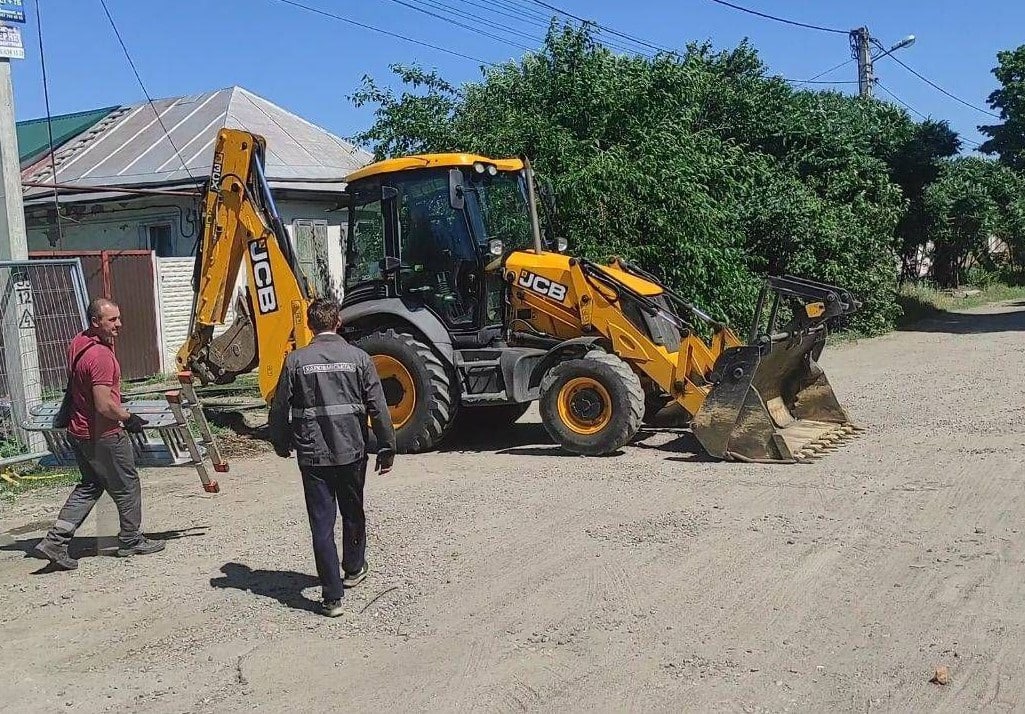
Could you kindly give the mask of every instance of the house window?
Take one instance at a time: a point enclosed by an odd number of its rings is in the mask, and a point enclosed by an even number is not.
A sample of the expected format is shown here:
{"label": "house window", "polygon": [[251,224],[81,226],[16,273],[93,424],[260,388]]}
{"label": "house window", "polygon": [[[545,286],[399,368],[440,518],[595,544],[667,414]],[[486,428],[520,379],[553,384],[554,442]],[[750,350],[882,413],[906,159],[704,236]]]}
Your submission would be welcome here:
{"label": "house window", "polygon": [[160,223],[147,225],[143,227],[146,244],[149,249],[154,251],[158,257],[171,257],[175,256],[175,243],[173,235],[172,226],[170,223]]}

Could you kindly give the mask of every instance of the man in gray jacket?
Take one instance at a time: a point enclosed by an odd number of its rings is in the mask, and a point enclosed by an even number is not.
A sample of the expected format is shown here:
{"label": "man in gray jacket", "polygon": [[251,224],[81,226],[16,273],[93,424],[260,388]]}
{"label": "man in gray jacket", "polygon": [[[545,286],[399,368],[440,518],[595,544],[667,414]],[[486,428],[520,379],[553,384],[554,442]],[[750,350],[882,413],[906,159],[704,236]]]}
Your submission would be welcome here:
{"label": "man in gray jacket", "polygon": [[[394,432],[381,382],[368,353],[348,343],[337,331],[341,326],[339,303],[329,299],[315,299],[307,310],[307,324],[315,336],[310,344],[287,355],[271,405],[269,420],[270,437],[276,453],[286,459],[294,448],[302,476],[317,571],[323,594],[322,613],[332,617],[342,614],[343,587],[358,585],[367,575],[365,519],[363,497],[368,458],[366,451],[368,415],[379,445],[375,471],[383,475],[392,469],[396,445]],[[342,515],[343,537],[342,580],[334,531],[337,511]]]}

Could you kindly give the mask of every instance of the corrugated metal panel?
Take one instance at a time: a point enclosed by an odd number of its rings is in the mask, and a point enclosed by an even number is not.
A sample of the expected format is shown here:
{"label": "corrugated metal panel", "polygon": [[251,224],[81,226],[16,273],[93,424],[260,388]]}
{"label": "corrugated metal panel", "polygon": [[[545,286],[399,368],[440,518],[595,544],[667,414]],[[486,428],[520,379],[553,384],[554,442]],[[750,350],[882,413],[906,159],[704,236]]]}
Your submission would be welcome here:
{"label": "corrugated metal panel", "polygon": [[121,366],[123,379],[129,380],[148,377],[160,372],[159,338],[157,333],[154,271],[150,252],[126,252],[105,252],[108,268],[112,299],[118,303],[124,325],[117,341],[117,356]]}
{"label": "corrugated metal panel", "polygon": [[124,325],[116,347],[117,356],[122,369],[122,378],[126,380],[144,378],[160,372],[159,338],[156,321],[156,288],[150,251],[41,251],[30,254],[33,258],[56,257],[78,257],[81,262],[89,299],[107,296],[118,303]]}
{"label": "corrugated metal panel", "polygon": [[[225,126],[245,129],[263,135],[268,141],[267,178],[339,178],[371,161],[371,155],[321,128],[239,87],[225,89],[186,97],[158,100],[123,108],[110,117],[103,129],[56,152],[58,181],[86,185],[140,186],[186,182],[192,177],[201,181],[209,175],[213,146],[218,130]],[[48,161],[42,161],[23,172],[23,179],[31,181],[49,180]],[[48,189],[28,189],[25,198],[45,193]]]}

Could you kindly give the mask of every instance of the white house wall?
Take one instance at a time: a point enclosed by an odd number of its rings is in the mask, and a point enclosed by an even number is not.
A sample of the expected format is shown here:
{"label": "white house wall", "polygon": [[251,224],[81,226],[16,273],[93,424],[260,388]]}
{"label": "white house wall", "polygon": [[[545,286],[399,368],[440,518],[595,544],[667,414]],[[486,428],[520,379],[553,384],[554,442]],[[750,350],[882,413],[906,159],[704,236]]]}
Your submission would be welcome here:
{"label": "white house wall", "polygon": [[28,251],[70,250],[75,251],[98,250],[136,250],[150,248],[143,227],[152,224],[169,223],[175,254],[181,256],[191,255],[199,231],[197,207],[193,201],[174,197],[161,198],[137,200],[128,203],[114,202],[65,206],[61,226],[63,240],[60,246],[51,245],[49,238],[58,236],[55,225],[45,212],[51,210],[49,206],[27,208],[26,213]]}

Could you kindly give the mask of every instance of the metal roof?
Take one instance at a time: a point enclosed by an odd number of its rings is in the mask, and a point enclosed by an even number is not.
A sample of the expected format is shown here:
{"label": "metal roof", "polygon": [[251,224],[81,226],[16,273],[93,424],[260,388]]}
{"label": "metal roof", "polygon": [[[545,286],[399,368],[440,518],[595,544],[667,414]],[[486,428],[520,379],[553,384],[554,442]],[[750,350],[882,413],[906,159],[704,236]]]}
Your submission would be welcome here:
{"label": "metal roof", "polygon": [[46,118],[42,118],[17,122],[16,129],[20,161],[23,166],[28,162],[33,162],[41,155],[49,155],[51,132],[54,147],[59,147],[67,141],[94,125],[118,107],[107,107],[99,109],[62,115],[54,117],[48,122]]}
{"label": "metal roof", "polygon": [[[372,155],[317,126],[238,86],[196,95],[164,99],[116,108],[77,137],[73,137],[55,150],[58,183],[89,186],[152,187],[204,181],[208,177],[217,133],[223,127],[243,129],[267,138],[266,172],[271,185],[300,190],[304,188],[320,190],[344,185],[342,177],[372,161]],[[49,152],[22,171],[22,181],[52,183]],[[25,188],[24,200],[53,196],[50,188]],[[60,200],[87,200],[90,194],[66,194]],[[338,183],[324,184],[324,179],[338,179]]]}

